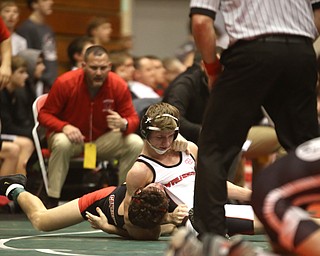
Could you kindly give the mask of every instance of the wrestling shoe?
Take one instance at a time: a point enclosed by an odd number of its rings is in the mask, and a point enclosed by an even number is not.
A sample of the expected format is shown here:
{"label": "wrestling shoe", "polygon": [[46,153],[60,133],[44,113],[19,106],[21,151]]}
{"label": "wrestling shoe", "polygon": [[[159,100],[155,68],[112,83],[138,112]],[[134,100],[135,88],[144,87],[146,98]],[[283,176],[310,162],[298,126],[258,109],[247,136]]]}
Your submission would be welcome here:
{"label": "wrestling shoe", "polygon": [[7,196],[11,201],[10,195],[7,194],[7,190],[11,185],[16,184],[22,185],[24,188],[26,185],[27,180],[26,176],[25,176],[21,174],[15,174],[17,175],[0,176],[0,195],[2,195]]}

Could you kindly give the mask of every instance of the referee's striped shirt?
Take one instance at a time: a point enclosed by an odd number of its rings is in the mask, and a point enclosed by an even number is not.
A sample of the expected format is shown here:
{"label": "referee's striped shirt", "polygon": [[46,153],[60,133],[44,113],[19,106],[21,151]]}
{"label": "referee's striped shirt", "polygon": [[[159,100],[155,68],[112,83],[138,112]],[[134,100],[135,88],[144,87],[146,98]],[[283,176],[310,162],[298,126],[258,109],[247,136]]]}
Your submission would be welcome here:
{"label": "referee's striped shirt", "polygon": [[225,22],[227,32],[230,39],[230,44],[232,44],[236,41],[242,39],[249,40],[261,35],[270,34],[280,34],[299,35],[308,37],[315,39],[318,33],[313,20],[313,13],[312,6],[320,5],[320,0],[191,0],[190,5],[190,15],[197,14],[201,14],[209,16],[214,19],[217,11],[221,12]]}

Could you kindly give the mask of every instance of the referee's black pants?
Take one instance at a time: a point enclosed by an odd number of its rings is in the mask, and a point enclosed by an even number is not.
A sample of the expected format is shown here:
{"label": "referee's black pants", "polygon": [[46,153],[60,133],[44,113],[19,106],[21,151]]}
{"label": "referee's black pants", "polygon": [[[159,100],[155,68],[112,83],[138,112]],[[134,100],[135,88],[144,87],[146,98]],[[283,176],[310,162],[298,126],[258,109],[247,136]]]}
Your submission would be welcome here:
{"label": "referee's black pants", "polygon": [[226,234],[224,206],[227,200],[227,191],[226,186],[227,172],[235,156],[239,153],[246,138],[247,134],[262,106],[264,107],[274,122],[279,141],[286,150],[292,149],[305,141],[318,136],[318,129],[316,99],[317,65],[316,56],[310,39],[300,38],[294,40],[272,41],[257,40],[249,41],[240,41],[223,53],[221,57],[221,62],[224,66],[224,70],[214,87],[209,100],[198,145],[199,147],[195,191],[194,209],[195,225],[200,234],[207,233]]}

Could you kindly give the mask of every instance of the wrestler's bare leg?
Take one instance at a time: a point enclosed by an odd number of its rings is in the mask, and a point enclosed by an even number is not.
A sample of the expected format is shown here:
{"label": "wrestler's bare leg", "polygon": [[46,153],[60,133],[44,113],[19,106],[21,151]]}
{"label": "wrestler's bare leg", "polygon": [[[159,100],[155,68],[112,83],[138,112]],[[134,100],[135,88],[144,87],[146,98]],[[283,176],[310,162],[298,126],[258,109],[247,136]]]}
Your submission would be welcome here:
{"label": "wrestler's bare leg", "polygon": [[17,201],[19,205],[24,212],[27,216],[35,229],[42,231],[51,231],[56,230],[70,226],[81,222],[85,219],[83,219],[79,209],[78,204],[79,199],[73,200],[62,205],[51,209],[47,209],[39,198],[30,193],[26,191],[22,191],[18,196]]}

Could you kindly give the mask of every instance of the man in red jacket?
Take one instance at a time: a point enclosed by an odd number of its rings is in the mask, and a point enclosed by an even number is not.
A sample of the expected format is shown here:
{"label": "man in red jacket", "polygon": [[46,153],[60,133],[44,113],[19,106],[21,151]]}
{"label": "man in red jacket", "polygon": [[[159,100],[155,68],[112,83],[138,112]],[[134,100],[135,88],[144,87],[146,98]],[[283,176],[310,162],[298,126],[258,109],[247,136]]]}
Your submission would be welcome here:
{"label": "man in red jacket", "polygon": [[140,153],[143,145],[142,139],[134,133],[139,123],[139,118],[133,106],[130,92],[125,82],[117,74],[110,72],[111,66],[107,51],[101,46],[96,45],[88,48],[84,57],[83,68],[65,73],[56,79],[51,89],[45,104],[39,113],[39,123],[48,129],[47,135],[49,147],[51,151],[48,168],[48,180],[49,186],[48,195],[52,204],[47,207],[55,206],[60,198],[61,190],[68,172],[70,158],[84,153],[84,145],[89,144],[89,148],[93,147],[99,160],[109,160],[115,158],[119,159],[119,184],[125,181],[127,172],[133,164]]}

